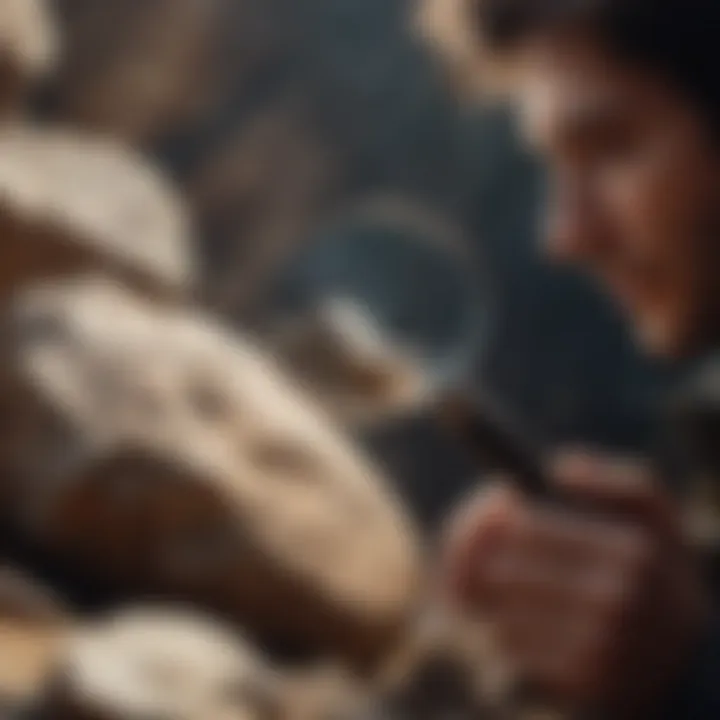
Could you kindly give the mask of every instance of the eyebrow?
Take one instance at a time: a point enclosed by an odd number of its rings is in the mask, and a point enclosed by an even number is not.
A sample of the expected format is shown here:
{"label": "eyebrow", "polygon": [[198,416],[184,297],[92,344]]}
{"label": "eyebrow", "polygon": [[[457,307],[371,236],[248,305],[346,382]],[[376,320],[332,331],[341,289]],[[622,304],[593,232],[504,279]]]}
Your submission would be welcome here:
{"label": "eyebrow", "polygon": [[[627,116],[627,104],[620,97],[610,94],[589,98],[584,98],[564,109],[558,123],[553,126],[553,136],[565,138],[584,138],[606,132],[619,124],[619,119]],[[525,134],[536,144],[543,145],[539,140],[543,135],[537,131],[537,127],[532,121],[531,112],[524,127]]]}

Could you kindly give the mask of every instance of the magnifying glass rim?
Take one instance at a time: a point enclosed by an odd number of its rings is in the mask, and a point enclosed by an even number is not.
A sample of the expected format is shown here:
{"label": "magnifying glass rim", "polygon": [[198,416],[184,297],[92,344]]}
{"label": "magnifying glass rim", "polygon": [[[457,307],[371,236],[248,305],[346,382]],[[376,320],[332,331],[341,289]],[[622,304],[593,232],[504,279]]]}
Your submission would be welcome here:
{"label": "magnifying glass rim", "polygon": [[[464,282],[470,302],[462,307],[464,318],[462,331],[449,349],[445,348],[437,354],[445,356],[436,364],[426,357],[418,358],[424,374],[429,379],[428,394],[435,395],[438,390],[455,385],[472,374],[483,356],[483,349],[492,333],[491,325],[493,289],[485,269],[481,253],[471,246],[466,234],[458,225],[412,201],[401,198],[373,197],[353,204],[336,214],[313,234],[313,240],[288,259],[290,266],[328,243],[328,238],[339,236],[353,228],[383,231],[415,238],[419,247],[423,245],[436,249],[449,259],[459,278],[466,278],[469,282]],[[478,287],[486,288],[483,292],[478,292]],[[322,302],[322,292],[317,297]]]}

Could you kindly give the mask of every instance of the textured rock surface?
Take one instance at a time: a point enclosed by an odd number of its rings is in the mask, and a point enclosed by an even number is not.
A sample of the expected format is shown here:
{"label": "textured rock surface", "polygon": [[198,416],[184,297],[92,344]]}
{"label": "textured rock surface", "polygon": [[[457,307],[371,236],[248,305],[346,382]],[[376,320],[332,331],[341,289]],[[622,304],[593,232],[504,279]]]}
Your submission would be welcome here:
{"label": "textured rock surface", "polygon": [[293,93],[256,111],[205,156],[187,182],[188,194],[204,231],[206,263],[206,296],[213,305],[232,317],[248,311],[248,306],[262,306],[267,284],[290,254],[307,240],[323,217],[335,206],[343,187],[344,159],[329,137],[324,136],[306,102]]}
{"label": "textured rock surface", "polygon": [[211,620],[186,613],[154,609],[135,609],[122,612],[107,620],[76,630],[66,643],[59,660],[55,678],[44,699],[48,717],[78,720],[141,720],[160,717],[174,720],[269,720],[277,702],[277,680],[252,649],[227,629]]}
{"label": "textured rock surface", "polygon": [[68,132],[12,127],[0,132],[0,230],[3,236],[2,261],[0,265],[0,297],[6,296],[24,283],[34,279],[88,269],[108,271],[144,287],[176,290],[187,286],[191,278],[187,223],[179,202],[161,178],[144,161],[112,143]]}
{"label": "textured rock surface", "polygon": [[434,720],[441,717],[480,718],[487,720],[506,720],[516,716],[503,714],[510,696],[508,679],[491,644],[487,631],[476,623],[457,618],[438,610],[429,615],[426,623],[420,625],[411,640],[388,667],[376,697],[377,708],[390,717]]}
{"label": "textured rock surface", "polygon": [[472,31],[473,24],[472,13],[474,0],[420,0],[417,4],[417,11],[414,19],[415,29],[419,35],[427,44],[446,72],[447,78],[457,91],[463,96],[476,99],[479,91],[487,86],[488,79],[486,70],[487,60]]}
{"label": "textured rock surface", "polygon": [[428,611],[407,644],[389,665],[374,693],[370,709],[362,717],[368,720],[411,718],[415,720],[436,720],[440,718],[479,718],[483,720],[563,720],[566,716],[541,703],[529,693],[503,660],[489,628],[474,620],[462,617],[435,604]]}
{"label": "textured rock surface", "polygon": [[203,104],[213,81],[209,73],[216,15],[219,2],[215,0],[108,0],[101,3],[78,0],[57,0],[56,5],[67,39],[63,62],[53,85],[56,118],[84,127],[111,133],[131,142],[149,142],[161,133],[179,129]]}
{"label": "textured rock surface", "polygon": [[6,327],[0,382],[1,419],[13,439],[0,455],[3,476],[15,479],[6,489],[28,528],[46,546],[94,574],[111,579],[126,588],[192,599],[227,613],[262,633],[363,659],[389,641],[402,624],[416,588],[417,554],[414,535],[403,513],[372,466],[365,461],[263,354],[202,319],[171,311],[156,311],[111,286],[92,281],[31,291],[16,304]]}
{"label": "textured rock surface", "polygon": [[2,620],[0,624],[0,641],[4,650],[0,662],[0,707],[16,707],[31,703],[37,696],[51,672],[62,646],[63,638],[63,629],[46,624],[9,622]]}
{"label": "textured rock surface", "polygon": [[4,0],[0,5],[0,110],[15,109],[30,84],[44,75],[53,67],[58,50],[58,39],[45,0]]}
{"label": "textured rock surface", "polygon": [[0,706],[22,704],[36,696],[51,669],[69,622],[67,611],[54,593],[22,571],[8,565],[0,567],[0,648]]}
{"label": "textured rock surface", "polygon": [[410,353],[405,353],[379,330],[373,318],[356,305],[335,299],[323,304],[314,312],[285,328],[274,339],[283,360],[292,370],[293,374],[301,378],[327,410],[339,421],[349,426],[377,421],[405,412],[419,403],[428,384],[421,369]]}
{"label": "textured rock surface", "polygon": [[283,680],[281,703],[283,720],[360,720],[363,716],[364,709],[370,691],[367,687],[337,666],[330,665],[304,669],[299,672],[287,673]]}
{"label": "textured rock surface", "polygon": [[62,621],[67,612],[62,603],[55,593],[48,589],[25,573],[9,565],[0,566],[0,622],[10,621],[25,622],[39,622],[58,623]]}

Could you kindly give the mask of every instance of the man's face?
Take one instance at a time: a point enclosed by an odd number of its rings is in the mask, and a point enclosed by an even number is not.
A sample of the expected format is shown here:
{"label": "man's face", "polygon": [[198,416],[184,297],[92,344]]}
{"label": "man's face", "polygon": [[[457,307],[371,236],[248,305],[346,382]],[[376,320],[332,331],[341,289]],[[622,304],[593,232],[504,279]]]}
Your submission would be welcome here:
{"label": "man's face", "polygon": [[525,133],[547,162],[550,173],[550,199],[548,207],[546,247],[552,258],[577,264],[597,278],[630,317],[643,347],[656,354],[675,356],[691,351],[720,328],[720,154],[695,107],[650,73],[642,73],[603,53],[592,42],[578,38],[553,37],[531,43],[521,55],[517,85]]}

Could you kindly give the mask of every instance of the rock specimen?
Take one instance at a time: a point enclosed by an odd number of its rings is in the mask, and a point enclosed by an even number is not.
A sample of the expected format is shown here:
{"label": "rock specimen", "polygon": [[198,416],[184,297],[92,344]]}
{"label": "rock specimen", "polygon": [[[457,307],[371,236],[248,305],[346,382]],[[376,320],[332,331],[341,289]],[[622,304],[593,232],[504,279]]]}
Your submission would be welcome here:
{"label": "rock specimen", "polygon": [[59,68],[48,88],[45,116],[57,121],[68,122],[86,129],[99,130],[147,148],[156,148],[180,138],[204,152],[208,143],[213,146],[215,130],[238,111],[238,103],[251,95],[258,78],[288,52],[287,28],[277,18],[283,7],[275,0],[105,0],[101,3],[85,0],[53,0],[65,44]]}
{"label": "rock specimen", "polygon": [[34,701],[50,674],[62,645],[63,637],[61,629],[49,625],[29,623],[12,623],[0,620],[0,643],[2,643],[3,653],[0,663],[0,709],[13,708],[23,706]]}
{"label": "rock specimen", "polygon": [[333,416],[349,426],[381,421],[386,417],[409,412],[407,408],[419,403],[426,388],[427,382],[417,361],[384,335],[364,309],[341,298],[331,298],[313,312],[284,328],[274,339],[284,361],[308,386]]}
{"label": "rock specimen", "polygon": [[8,565],[0,567],[0,622],[36,622],[59,623],[65,616],[67,611],[55,593],[46,588],[25,573],[13,567]]}
{"label": "rock specimen", "polygon": [[286,673],[283,678],[281,699],[282,711],[282,720],[361,720],[372,693],[372,689],[336,665],[330,665],[306,668],[298,672]]}
{"label": "rock specimen", "polygon": [[53,682],[46,693],[42,704],[46,711],[45,716],[67,720],[144,720],[159,717],[177,720],[270,720],[279,702],[278,680],[250,647],[222,625],[208,619],[184,612],[155,609],[125,610],[109,619],[76,629],[63,648]]}
{"label": "rock specimen", "polygon": [[16,301],[6,322],[0,349],[0,422],[7,441],[0,452],[0,472],[6,480],[7,506],[15,508],[29,531],[41,544],[95,575],[134,590],[190,599],[216,609],[268,636],[364,661],[383,651],[405,624],[416,589],[418,557],[413,528],[373,466],[366,462],[263,353],[201,317],[170,309],[157,309],[102,281],[87,281],[30,290]]}
{"label": "rock specimen", "polygon": [[73,0],[57,0],[56,4],[66,38],[64,57],[52,87],[53,107],[52,117],[84,128],[103,131],[133,143],[149,143],[163,133],[180,127],[199,111],[212,84],[211,70],[212,50],[217,39],[215,32],[219,0],[106,0],[102,3]]}
{"label": "rock specimen", "polygon": [[5,112],[17,109],[29,85],[43,76],[51,69],[56,59],[58,40],[45,0],[4,0],[0,5],[0,111]]}
{"label": "rock specimen", "polygon": [[478,0],[421,0],[416,5],[416,15],[414,19],[415,30],[437,57],[451,84],[463,98],[476,98],[479,92],[487,89],[490,79],[487,71],[488,61],[484,52],[473,31],[473,5]]}
{"label": "rock specimen", "polygon": [[19,705],[31,700],[40,690],[54,663],[68,620],[65,609],[53,593],[21,571],[7,565],[0,568],[0,646],[2,650],[0,657],[0,707]]}
{"label": "rock specimen", "polygon": [[186,289],[192,276],[187,223],[179,201],[158,175],[144,161],[113,143],[68,132],[12,127],[0,132],[0,231],[3,241],[0,257],[0,300],[31,280],[91,269],[110,273],[139,287],[166,292]]}
{"label": "rock specimen", "polygon": [[205,254],[205,296],[212,305],[231,317],[237,317],[262,307],[267,286],[289,255],[306,241],[322,218],[335,208],[344,185],[345,159],[330,140],[323,135],[317,118],[307,104],[293,92],[257,110],[203,158],[187,183],[187,191],[203,230]]}
{"label": "rock specimen", "polygon": [[482,718],[486,720],[517,720],[518,716],[512,713],[510,679],[499,661],[486,630],[473,621],[467,621],[436,607],[425,622],[420,623],[411,639],[400,654],[388,666],[375,699],[375,709],[367,712],[365,717],[411,718],[419,720],[447,717],[464,718]]}

